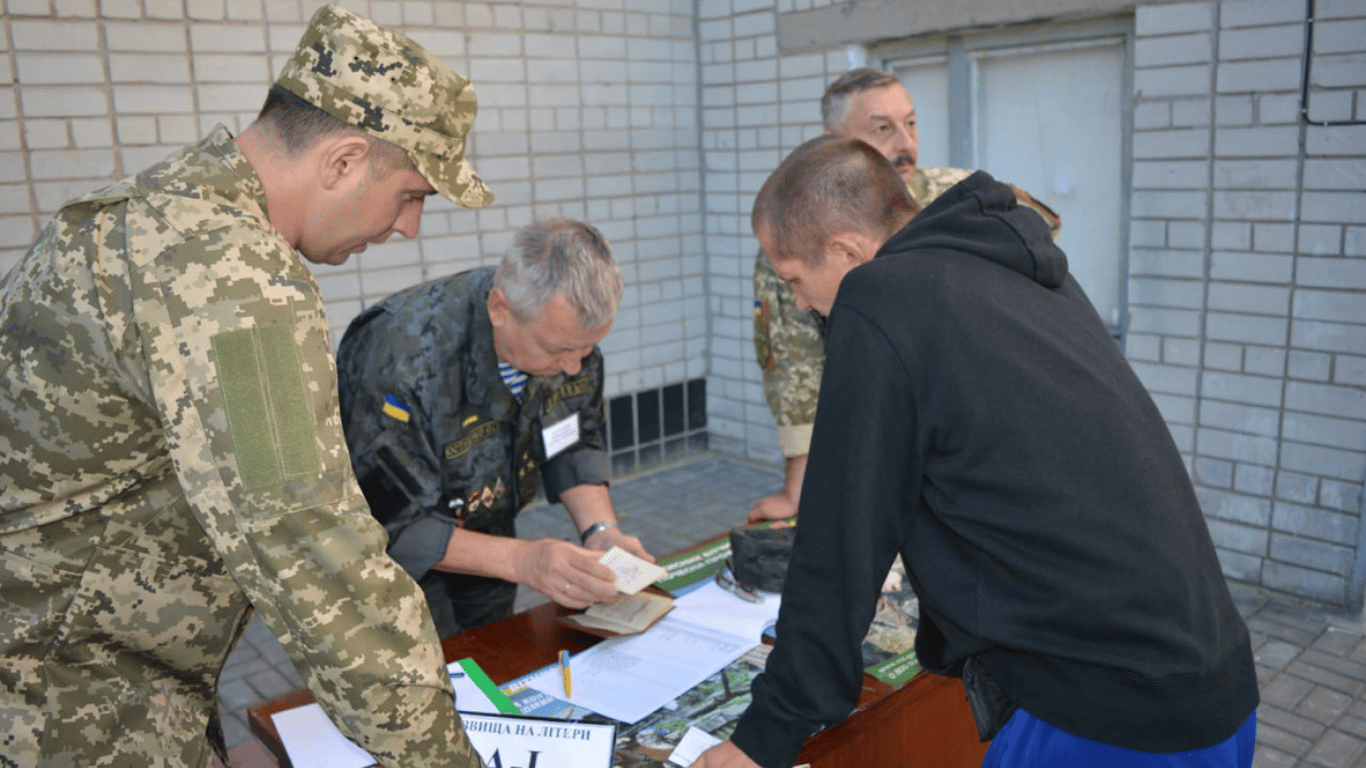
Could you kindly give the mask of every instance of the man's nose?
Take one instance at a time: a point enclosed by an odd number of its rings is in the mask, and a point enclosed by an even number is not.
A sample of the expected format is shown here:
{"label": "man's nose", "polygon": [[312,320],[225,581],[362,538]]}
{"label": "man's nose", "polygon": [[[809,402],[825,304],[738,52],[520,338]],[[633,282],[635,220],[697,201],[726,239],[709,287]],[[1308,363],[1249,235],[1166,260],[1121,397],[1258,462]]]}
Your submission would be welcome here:
{"label": "man's nose", "polygon": [[894,130],[894,142],[898,150],[905,149],[914,150],[918,142],[912,128],[905,125],[898,125]]}
{"label": "man's nose", "polygon": [[423,207],[422,201],[418,201],[405,207],[393,224],[393,230],[398,232],[408,239],[413,239],[418,235]]}
{"label": "man's nose", "polygon": [[579,373],[582,368],[582,362],[585,355],[582,351],[572,351],[561,356],[560,364],[559,366],[565,375],[573,376]]}

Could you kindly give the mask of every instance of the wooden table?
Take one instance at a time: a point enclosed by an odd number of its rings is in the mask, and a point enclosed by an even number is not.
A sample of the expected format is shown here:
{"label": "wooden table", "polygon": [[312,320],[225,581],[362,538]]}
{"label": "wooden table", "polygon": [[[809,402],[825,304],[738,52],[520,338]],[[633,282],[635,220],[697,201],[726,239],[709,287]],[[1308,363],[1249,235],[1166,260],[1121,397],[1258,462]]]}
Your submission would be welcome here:
{"label": "wooden table", "polygon": [[[924,673],[897,689],[865,674],[859,708],[844,723],[815,735],[805,746],[798,763],[810,763],[813,768],[924,766],[928,768],[979,768],[987,746],[978,742],[975,727],[960,680]],[[570,612],[549,602],[481,628],[445,639],[442,645],[447,662],[471,656],[499,686],[554,662],[561,647],[577,654],[599,639],[555,623],[554,616]],[[313,694],[305,689],[249,708],[250,729],[277,756],[282,766],[290,765],[271,718],[272,713],[314,702]]]}

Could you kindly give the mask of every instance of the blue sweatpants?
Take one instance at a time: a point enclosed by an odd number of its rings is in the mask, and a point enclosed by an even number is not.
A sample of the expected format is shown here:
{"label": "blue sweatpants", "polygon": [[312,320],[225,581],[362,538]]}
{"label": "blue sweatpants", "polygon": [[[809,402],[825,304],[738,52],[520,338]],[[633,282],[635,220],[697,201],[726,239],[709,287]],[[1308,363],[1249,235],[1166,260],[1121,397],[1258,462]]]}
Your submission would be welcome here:
{"label": "blue sweatpants", "polygon": [[1051,726],[1019,708],[993,739],[982,764],[984,768],[1248,768],[1252,765],[1255,745],[1256,711],[1251,714],[1236,734],[1221,743],[1195,751],[1172,753],[1149,753],[1112,746],[1076,736]]}

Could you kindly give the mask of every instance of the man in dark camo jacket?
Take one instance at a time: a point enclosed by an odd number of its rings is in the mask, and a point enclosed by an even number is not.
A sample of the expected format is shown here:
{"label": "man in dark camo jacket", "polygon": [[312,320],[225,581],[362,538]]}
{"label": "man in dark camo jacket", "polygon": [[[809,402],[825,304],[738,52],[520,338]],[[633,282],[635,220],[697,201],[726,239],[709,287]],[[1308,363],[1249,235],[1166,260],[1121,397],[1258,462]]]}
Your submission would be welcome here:
{"label": "man in dark camo jacket", "polygon": [[[581,608],[616,595],[613,572],[598,560],[613,546],[652,560],[637,539],[619,530],[608,492],[609,464],[604,438],[603,359],[596,346],[610,329],[622,291],[622,280],[606,239],[592,226],[569,219],[552,219],[522,228],[498,268],[477,269],[406,289],[365,310],[349,327],[338,350],[341,414],[356,473],[373,513],[390,533],[389,552],[423,587],[439,633],[445,637],[510,615],[521,583],[568,607]],[[543,478],[547,499],[563,503],[580,534],[580,545],[551,539],[517,540],[514,517],[534,497]]]}

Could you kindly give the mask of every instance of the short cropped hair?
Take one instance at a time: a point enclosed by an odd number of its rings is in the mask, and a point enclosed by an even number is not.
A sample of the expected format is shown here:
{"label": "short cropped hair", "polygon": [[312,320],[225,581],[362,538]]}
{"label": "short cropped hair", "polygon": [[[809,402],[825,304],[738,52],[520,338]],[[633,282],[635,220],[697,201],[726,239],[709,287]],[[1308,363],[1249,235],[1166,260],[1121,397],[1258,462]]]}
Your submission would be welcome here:
{"label": "short cropped hair", "polygon": [[805,142],[784,159],[766,181],[754,201],[751,224],[756,234],[765,233],[771,260],[798,259],[813,267],[823,261],[823,248],[830,236],[840,232],[859,232],[885,242],[921,209],[892,165],[879,151],[859,139],[825,135]]}
{"label": "short cropped hair", "polygon": [[595,328],[613,320],[623,291],[623,281],[609,243],[599,230],[589,224],[568,218],[552,218],[526,226],[518,231],[510,248],[495,272],[493,284],[507,296],[511,310],[519,322],[525,323],[535,319],[554,295],[561,295],[577,312],[583,329]]}
{"label": "short cropped hair", "polygon": [[296,158],[320,142],[338,135],[353,135],[365,138],[370,146],[370,171],[373,178],[382,178],[394,171],[413,166],[405,151],[396,145],[379,139],[336,118],[299,96],[275,83],[270,89],[257,118],[276,138],[288,157]]}
{"label": "short cropped hair", "polygon": [[900,84],[899,80],[891,73],[870,67],[861,67],[849,71],[831,83],[824,92],[821,101],[821,111],[824,128],[829,131],[840,132],[842,124],[848,115],[852,96],[861,92]]}

